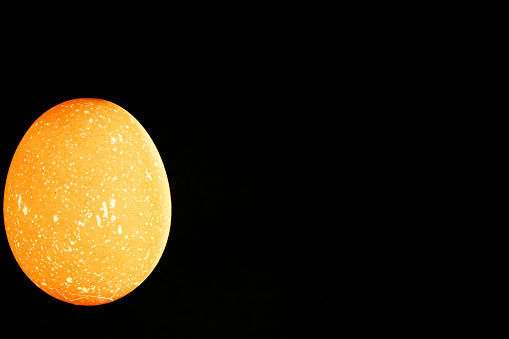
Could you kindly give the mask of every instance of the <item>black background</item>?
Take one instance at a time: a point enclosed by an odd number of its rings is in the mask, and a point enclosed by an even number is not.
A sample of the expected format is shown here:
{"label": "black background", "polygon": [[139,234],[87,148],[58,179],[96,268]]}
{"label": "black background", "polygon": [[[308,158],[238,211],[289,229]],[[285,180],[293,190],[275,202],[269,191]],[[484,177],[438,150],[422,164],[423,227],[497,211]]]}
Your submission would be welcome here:
{"label": "black background", "polygon": [[132,39],[136,32],[121,39],[116,34],[92,38],[87,35],[40,44],[42,35],[19,51],[20,41],[12,42],[2,80],[1,177],[5,179],[11,159],[22,136],[39,115],[63,101],[81,97],[103,98],[118,104],[135,116],[150,134],[161,155],[169,178],[173,207],[172,227],[164,255],[152,274],[139,288],[113,303],[95,307],[74,306],[49,297],[29,281],[17,265],[2,232],[1,251],[2,328],[43,335],[55,331],[71,336],[133,335],[184,338],[273,338],[358,336],[367,333],[402,333],[414,319],[415,294],[411,274],[418,216],[412,214],[416,172],[408,160],[413,151],[410,140],[417,127],[410,119],[417,104],[410,104],[407,72],[395,69],[397,55],[382,37],[367,34],[359,43],[352,39],[323,40],[305,36],[305,30],[290,36],[283,28],[278,35],[244,31],[234,36],[203,31],[181,40],[179,30],[165,40]]}

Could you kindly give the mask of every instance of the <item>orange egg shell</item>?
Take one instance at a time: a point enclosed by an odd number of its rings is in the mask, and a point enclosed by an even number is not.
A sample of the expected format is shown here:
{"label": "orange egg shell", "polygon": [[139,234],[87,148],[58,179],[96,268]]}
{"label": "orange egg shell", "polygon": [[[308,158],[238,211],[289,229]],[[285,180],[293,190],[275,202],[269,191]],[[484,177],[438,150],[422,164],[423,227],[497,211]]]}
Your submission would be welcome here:
{"label": "orange egg shell", "polygon": [[124,296],[141,284],[154,269],[162,255],[170,232],[171,206],[169,185],[162,159],[149,135],[139,122],[124,109],[109,101],[97,99],[75,99],[57,105],[38,118],[22,139],[13,157],[7,178],[4,195],[4,218],[9,245],[19,265],[32,282],[48,294],[60,300],[77,305],[97,305],[111,302]]}

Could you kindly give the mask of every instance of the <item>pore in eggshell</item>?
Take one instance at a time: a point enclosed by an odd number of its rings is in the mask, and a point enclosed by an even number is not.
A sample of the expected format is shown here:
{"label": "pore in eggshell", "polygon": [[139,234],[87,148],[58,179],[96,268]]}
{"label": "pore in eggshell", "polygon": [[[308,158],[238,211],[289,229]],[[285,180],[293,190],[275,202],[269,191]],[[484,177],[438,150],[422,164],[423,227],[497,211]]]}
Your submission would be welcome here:
{"label": "pore in eggshell", "polygon": [[123,108],[109,101],[98,99],[74,99],[55,106],[38,118],[25,134],[16,150],[9,169],[4,192],[4,221],[9,244],[16,260],[28,278],[49,295],[66,302],[78,305],[97,305],[111,302],[128,294],[143,282],[153,270],[162,256],[169,235],[171,218],[171,200],[168,180],[162,160],[151,138],[139,122]]}

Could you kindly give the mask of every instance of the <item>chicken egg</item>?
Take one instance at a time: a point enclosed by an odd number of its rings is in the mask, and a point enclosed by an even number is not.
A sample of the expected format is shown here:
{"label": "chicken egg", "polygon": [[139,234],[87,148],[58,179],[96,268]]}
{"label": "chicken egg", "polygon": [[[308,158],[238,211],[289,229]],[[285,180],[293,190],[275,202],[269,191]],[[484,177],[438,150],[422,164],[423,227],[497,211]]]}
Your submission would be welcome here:
{"label": "chicken egg", "polygon": [[163,162],[150,136],[139,122],[128,112],[114,103],[100,99],[81,98],[64,102],[50,109],[40,116],[28,130],[17,147],[9,169],[4,192],[4,222],[9,245],[18,264],[31,281],[47,294],[65,302],[78,305],[98,305],[108,303],[127,295],[143,282],[155,268],[163,253],[169,236],[172,210],[169,184]]}

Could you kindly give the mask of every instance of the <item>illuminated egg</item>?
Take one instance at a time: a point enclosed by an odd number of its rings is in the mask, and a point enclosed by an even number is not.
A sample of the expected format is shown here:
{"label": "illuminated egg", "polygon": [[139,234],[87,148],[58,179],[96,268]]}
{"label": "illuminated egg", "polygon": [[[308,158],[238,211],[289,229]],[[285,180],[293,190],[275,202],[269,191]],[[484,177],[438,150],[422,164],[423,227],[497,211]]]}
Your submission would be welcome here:
{"label": "illuminated egg", "polygon": [[170,232],[171,206],[169,183],[162,160],[151,138],[139,122],[124,109],[109,101],[97,99],[74,99],[55,106],[38,118],[25,134],[15,152],[8,173],[4,195],[4,221],[9,244],[16,260],[28,278],[46,293],[60,300],[77,305],[96,305],[108,303],[127,295],[143,282],[153,270],[162,256]]}

